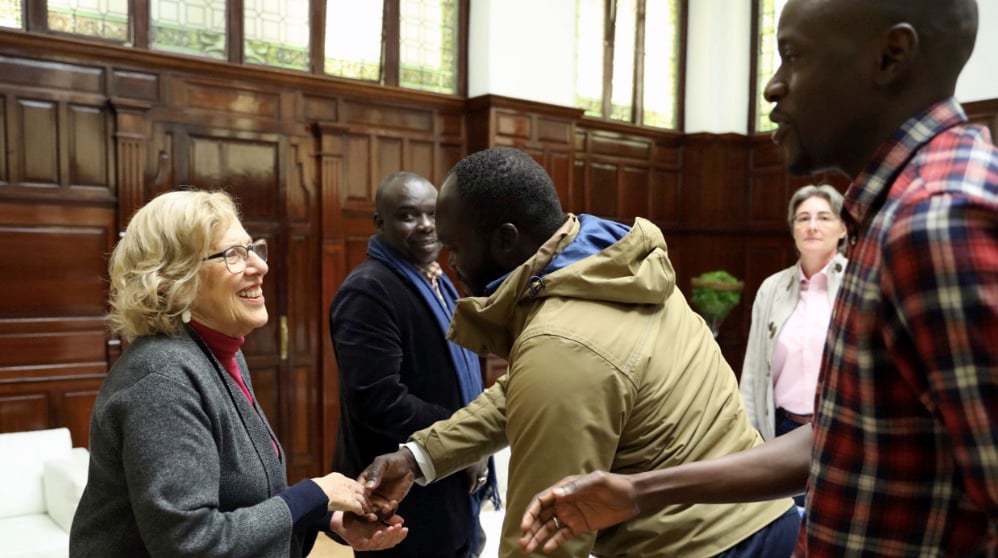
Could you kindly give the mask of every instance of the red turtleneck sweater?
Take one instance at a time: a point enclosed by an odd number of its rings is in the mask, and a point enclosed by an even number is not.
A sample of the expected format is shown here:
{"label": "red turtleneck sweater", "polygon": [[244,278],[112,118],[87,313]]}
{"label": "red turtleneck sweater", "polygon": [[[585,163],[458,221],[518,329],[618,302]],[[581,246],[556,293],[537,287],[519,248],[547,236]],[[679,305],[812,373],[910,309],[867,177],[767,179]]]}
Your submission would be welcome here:
{"label": "red turtleneck sweater", "polygon": [[[252,407],[256,409],[253,396],[242,377],[235,355],[245,341],[245,337],[234,338],[219,332],[193,320],[189,324],[206,343],[213,354],[237,385]],[[272,439],[275,452],[280,457],[280,452],[276,441]]]}
{"label": "red turtleneck sweater", "polygon": [[234,338],[212,329],[198,322],[192,320],[190,324],[206,343],[211,351],[239,387],[252,407],[254,403],[254,399],[243,379],[236,360],[235,355],[245,341],[245,337]]}

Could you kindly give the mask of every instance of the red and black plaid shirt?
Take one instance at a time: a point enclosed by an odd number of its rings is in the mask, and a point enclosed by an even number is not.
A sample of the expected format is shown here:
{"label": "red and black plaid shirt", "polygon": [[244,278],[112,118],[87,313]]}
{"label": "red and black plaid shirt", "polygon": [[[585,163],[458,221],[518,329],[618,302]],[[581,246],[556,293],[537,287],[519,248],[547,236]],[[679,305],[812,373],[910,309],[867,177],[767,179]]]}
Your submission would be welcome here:
{"label": "red and black plaid shirt", "polygon": [[952,99],[907,122],[849,188],[843,212],[850,229],[849,263],[835,306],[816,399],[815,437],[808,497],[808,519],[798,552],[811,558],[876,557],[994,556],[998,547],[998,153],[985,128],[965,124],[963,109]]}

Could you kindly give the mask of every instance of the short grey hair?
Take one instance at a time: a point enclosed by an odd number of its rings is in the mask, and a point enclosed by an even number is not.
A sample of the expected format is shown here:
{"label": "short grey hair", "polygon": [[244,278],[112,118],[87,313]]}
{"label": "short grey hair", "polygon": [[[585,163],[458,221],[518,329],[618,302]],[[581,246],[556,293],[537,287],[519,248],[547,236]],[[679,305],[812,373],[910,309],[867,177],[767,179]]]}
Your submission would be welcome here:
{"label": "short grey hair", "polygon": [[798,208],[804,201],[813,197],[820,197],[824,199],[828,202],[836,216],[840,218],[844,199],[843,195],[836,189],[832,186],[827,184],[819,185],[807,185],[796,190],[792,196],[788,205],[788,225],[793,229],[795,215]]}

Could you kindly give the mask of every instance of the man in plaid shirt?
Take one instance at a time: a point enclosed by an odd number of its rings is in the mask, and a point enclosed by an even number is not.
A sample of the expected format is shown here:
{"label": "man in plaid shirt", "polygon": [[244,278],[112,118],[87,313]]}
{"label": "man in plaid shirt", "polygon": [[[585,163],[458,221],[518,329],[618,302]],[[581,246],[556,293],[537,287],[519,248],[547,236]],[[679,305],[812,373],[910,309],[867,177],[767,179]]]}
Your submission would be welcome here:
{"label": "man in plaid shirt", "polygon": [[770,118],[779,125],[773,140],[786,147],[790,169],[798,174],[837,168],[852,177],[842,215],[849,229],[849,263],[835,306],[818,389],[813,429],[803,428],[741,454],[632,477],[596,473],[539,494],[524,517],[522,545],[528,550],[545,541],[556,544],[586,529],[601,528],[666,503],[749,500],[793,493],[809,470],[807,516],[796,556],[830,558],[853,556],[995,556],[998,552],[998,153],[986,128],[971,125],[953,96],[957,77],[972,51],[977,29],[977,5],[971,0],[790,0],[782,13],[777,39],[783,63],[765,89],[766,98],[776,104]]}

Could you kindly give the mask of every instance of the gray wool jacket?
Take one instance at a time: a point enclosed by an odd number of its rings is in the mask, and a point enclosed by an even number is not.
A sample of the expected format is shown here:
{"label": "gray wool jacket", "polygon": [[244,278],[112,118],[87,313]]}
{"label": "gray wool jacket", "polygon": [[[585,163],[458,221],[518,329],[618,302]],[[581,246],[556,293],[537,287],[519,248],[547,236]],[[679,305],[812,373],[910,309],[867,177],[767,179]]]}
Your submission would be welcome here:
{"label": "gray wool jacket", "polygon": [[[305,536],[292,532],[292,514],[279,493],[287,487],[285,461],[275,451],[276,438],[258,404],[251,405],[196,333],[186,329],[179,337],[147,336],[133,342],[108,373],[97,396],[90,425],[90,465],[88,482],[71,527],[70,553],[71,557],[220,556],[302,557]],[[242,352],[235,354],[245,383],[252,393],[250,378]]]}

